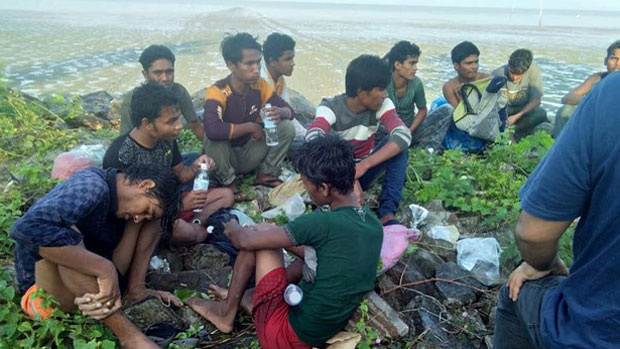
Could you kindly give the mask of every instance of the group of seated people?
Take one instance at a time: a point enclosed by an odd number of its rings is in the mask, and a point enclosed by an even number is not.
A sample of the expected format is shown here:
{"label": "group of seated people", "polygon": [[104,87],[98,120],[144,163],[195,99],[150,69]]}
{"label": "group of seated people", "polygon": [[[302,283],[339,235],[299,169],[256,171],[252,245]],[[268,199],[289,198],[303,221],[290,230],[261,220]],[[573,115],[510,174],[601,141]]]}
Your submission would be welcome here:
{"label": "group of seated people", "polygon": [[[269,224],[241,226],[234,219],[225,225],[225,233],[239,253],[235,261],[231,284],[228,290],[214,286],[211,290],[218,300],[189,299],[188,305],[224,332],[230,332],[239,307],[253,313],[259,341],[264,348],[318,347],[343,328],[365,293],[373,289],[383,234],[382,226],[395,224],[404,185],[410,145],[439,149],[452,120],[452,109],[459,105],[461,85],[490,76],[478,71],[480,51],[467,40],[452,49],[452,62],[458,75],[442,86],[447,103],[429,113],[421,79],[416,74],[421,51],[418,46],[405,40],[395,44],[384,59],[374,55],[362,55],[349,62],[345,78],[345,93],[321,101],[307,130],[298,122],[288,96],[284,77],[293,74],[296,41],[286,34],[271,33],[262,46],[248,32],[227,36],[221,44],[221,52],[230,74],[206,89],[203,122],[199,122],[188,91],[174,80],[175,55],[165,46],[151,45],[139,56],[145,83],[124,95],[121,107],[121,135],[112,142],[104,157],[103,168],[88,168],[59,184],[30,208],[12,227],[11,236],[15,241],[15,264],[24,312],[33,318],[51,316],[52,308],[67,312],[77,307],[82,313],[101,321],[115,333],[124,347],[155,347],[153,343],[119,311],[122,304],[154,295],[180,306],[181,302],[169,293],[145,288],[145,280],[149,259],[162,239],[183,246],[209,241],[205,223],[211,214],[245,198],[234,183],[238,176],[256,171],[255,184],[274,188],[283,182],[278,178],[295,136],[303,135],[305,141],[294,150],[291,159],[313,204],[320,208],[281,227]],[[517,133],[527,134],[547,117],[540,105],[543,93],[542,78],[529,50],[516,50],[507,63],[492,74],[508,78],[502,92],[508,98],[508,125],[515,125]],[[177,142],[184,122],[204,144],[204,155],[181,154]],[[363,192],[383,173],[382,191],[376,215],[361,205]],[[305,295],[301,304],[291,307],[283,301],[284,290],[289,283],[299,283]],[[190,188],[203,163],[207,165],[213,184],[206,192]],[[572,92],[570,101],[576,103],[604,75],[597,75]],[[277,125],[277,145],[267,145],[264,127],[266,117]],[[609,72],[618,68],[620,46],[617,42],[606,60]],[[59,301],[51,308],[44,306],[36,291],[41,288]],[[282,248],[301,259],[284,269]],[[251,277],[256,277],[256,288],[246,288]]]}

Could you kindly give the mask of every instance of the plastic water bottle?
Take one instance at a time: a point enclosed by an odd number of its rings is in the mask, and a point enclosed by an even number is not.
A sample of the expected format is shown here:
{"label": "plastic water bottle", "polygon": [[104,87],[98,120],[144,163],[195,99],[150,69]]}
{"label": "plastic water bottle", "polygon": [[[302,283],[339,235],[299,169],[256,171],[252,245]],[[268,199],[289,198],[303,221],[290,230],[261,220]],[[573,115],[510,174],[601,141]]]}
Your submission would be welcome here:
{"label": "plastic water bottle", "polygon": [[303,297],[303,292],[301,288],[297,285],[295,284],[289,284],[286,288],[284,292],[284,298],[286,303],[291,306],[295,306],[297,305],[302,301]]}
{"label": "plastic water bottle", "polygon": [[272,147],[277,146],[279,143],[277,132],[277,126],[275,122],[270,119],[265,110],[272,107],[270,103],[266,103],[264,108],[260,112],[261,118],[263,120],[267,146]]}
{"label": "plastic water bottle", "polygon": [[[198,175],[195,177],[193,185],[193,189],[194,191],[198,190],[202,190],[204,191],[208,190],[209,186],[209,179],[207,170],[207,166],[204,162],[200,166],[201,169]],[[196,208],[192,211],[195,212],[202,212],[202,208]]]}

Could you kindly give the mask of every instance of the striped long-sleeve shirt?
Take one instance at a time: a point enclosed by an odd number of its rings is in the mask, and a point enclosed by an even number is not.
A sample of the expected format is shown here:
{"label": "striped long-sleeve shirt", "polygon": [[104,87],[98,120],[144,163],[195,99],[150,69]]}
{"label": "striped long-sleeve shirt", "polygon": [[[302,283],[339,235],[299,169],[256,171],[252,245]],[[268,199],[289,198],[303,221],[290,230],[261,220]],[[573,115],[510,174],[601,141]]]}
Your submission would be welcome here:
{"label": "striped long-sleeve shirt", "polygon": [[332,130],[344,139],[352,143],[356,159],[363,158],[371,152],[375,145],[375,134],[379,125],[383,125],[388,133],[389,139],[397,144],[402,150],[408,147],[411,141],[411,134],[396,112],[393,102],[387,97],[378,111],[369,110],[356,114],[347,108],[345,93],[331,98],[324,98],[317,109],[315,119],[310,126],[306,135],[306,141],[327,133]]}

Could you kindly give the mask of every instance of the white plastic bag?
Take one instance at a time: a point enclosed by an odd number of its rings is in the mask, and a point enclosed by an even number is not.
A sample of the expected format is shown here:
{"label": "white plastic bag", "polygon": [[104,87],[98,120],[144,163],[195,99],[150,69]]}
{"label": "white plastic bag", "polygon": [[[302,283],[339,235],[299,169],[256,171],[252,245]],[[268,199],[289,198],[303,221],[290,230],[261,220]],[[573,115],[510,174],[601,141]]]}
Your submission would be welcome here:
{"label": "white plastic bag", "polygon": [[457,264],[461,267],[471,272],[477,280],[488,286],[499,283],[499,267],[501,248],[496,239],[492,238],[468,238],[457,241]]}
{"label": "white plastic bag", "polygon": [[413,220],[412,224],[412,228],[418,228],[424,221],[430,212],[425,208],[421,206],[415,204],[411,204],[410,203],[409,208],[412,214],[412,218]]}
{"label": "white plastic bag", "polygon": [[285,213],[289,220],[293,220],[304,214],[306,207],[304,202],[302,198],[299,194],[295,194],[283,204],[277,207],[267,211],[263,212],[262,217],[269,219],[274,219],[281,212]]}
{"label": "white plastic bag", "polygon": [[233,209],[232,211],[231,209],[231,213],[237,217],[239,224],[243,226],[254,225],[255,223],[251,218],[242,211],[237,209]]}
{"label": "white plastic bag", "polygon": [[86,157],[92,161],[93,166],[100,167],[102,166],[104,155],[105,157],[106,149],[103,144],[92,144],[90,145],[81,145],[70,150],[69,152],[79,154],[82,156]]}
{"label": "white plastic bag", "polygon": [[449,226],[434,226],[426,233],[430,238],[435,239],[444,240],[454,244],[456,243],[460,235],[458,229],[453,224]]}

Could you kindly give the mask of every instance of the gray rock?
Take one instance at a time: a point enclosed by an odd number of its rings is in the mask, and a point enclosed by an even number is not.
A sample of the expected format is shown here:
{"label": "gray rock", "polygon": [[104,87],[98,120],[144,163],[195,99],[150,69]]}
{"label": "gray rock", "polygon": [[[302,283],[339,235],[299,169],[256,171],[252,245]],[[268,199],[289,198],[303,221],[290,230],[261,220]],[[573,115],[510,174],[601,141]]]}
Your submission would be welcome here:
{"label": "gray rock", "polygon": [[455,280],[456,282],[468,285],[469,286],[464,286],[452,283],[437,281],[435,285],[444,299],[444,303],[449,306],[470,304],[476,300],[476,294],[472,288],[484,289],[484,286],[476,280],[466,271],[461,268],[456,264],[452,262],[447,262],[437,266],[436,271],[436,277],[448,280]]}
{"label": "gray rock", "polygon": [[446,261],[456,262],[456,255],[457,257],[455,246],[451,242],[440,239],[433,239],[424,234],[418,244],[422,246],[427,249],[430,253],[435,255]]}
{"label": "gray rock", "polygon": [[397,310],[403,309],[403,304],[405,304],[406,299],[410,298],[407,291],[398,289],[395,291],[387,292],[393,289],[397,286],[388,276],[384,276],[379,279],[378,286],[381,292],[380,294],[383,299],[393,308]]}
{"label": "gray rock", "polygon": [[427,203],[423,206],[426,208],[430,211],[433,212],[441,212],[445,211],[445,209],[441,200],[432,200]]}
{"label": "gray rock", "polygon": [[178,272],[184,270],[184,260],[183,256],[187,253],[187,249],[173,246],[168,246],[170,247],[162,248],[158,249],[155,254],[161,258],[167,260],[170,266],[171,272]]}
{"label": "gray rock", "polygon": [[180,317],[170,308],[163,304],[161,300],[155,297],[150,296],[141,301],[127,307],[122,310],[129,320],[131,321],[143,331],[150,326],[157,323],[167,323],[179,330],[184,330],[188,328],[188,323]]}
{"label": "gray rock", "polygon": [[107,92],[103,90],[95,92],[86,95],[80,96],[81,104],[83,108],[85,113],[91,114],[99,118],[106,119],[107,121],[111,103],[114,98]]}
{"label": "gray rock", "polygon": [[422,296],[418,296],[408,304],[405,309],[409,313],[413,319],[419,323],[419,332],[422,333],[426,332],[421,341],[430,347],[435,347],[456,348],[458,343],[447,334],[454,329],[445,319],[450,315],[442,313],[441,305],[436,303],[437,301],[431,298]]}
{"label": "gray rock", "polygon": [[468,217],[459,218],[456,224],[457,227],[462,236],[467,237],[472,237],[477,235],[483,230],[480,226],[480,216],[472,216]]}
{"label": "gray rock", "polygon": [[306,128],[311,124],[315,117],[316,110],[316,106],[302,95],[302,94],[295,90],[288,88],[290,100],[291,107],[295,110],[297,116],[297,120]]}
{"label": "gray rock", "polygon": [[196,325],[204,327],[204,332],[209,333],[213,332],[218,329],[212,324],[200,315],[193,310],[188,306],[183,306],[174,312],[187,323],[191,325]]}
{"label": "gray rock", "polygon": [[156,273],[148,274],[147,283],[151,288],[163,290],[172,292],[176,289],[184,289],[195,290],[205,292],[210,284],[214,283],[220,286],[225,287],[227,284],[229,274],[232,270],[232,267],[227,267],[223,268],[218,268],[184,271],[166,274]]}
{"label": "gray rock", "polygon": [[[370,326],[378,332],[380,337],[384,338],[386,337],[394,340],[406,335],[409,331],[409,327],[400,317],[399,313],[397,312],[386,302],[373,291],[370,291],[365,297],[368,305],[370,321],[368,325]],[[355,325],[361,317],[361,312],[358,308],[345,328],[345,331],[356,332]]]}
{"label": "gray rock", "polygon": [[[426,280],[428,279],[415,263],[406,263],[399,261],[393,268],[386,272],[386,276],[388,276],[395,285],[399,285],[402,279],[402,284],[409,284]],[[411,289],[436,297],[439,295],[432,282],[425,282],[418,285],[412,286],[401,287],[393,291],[399,301],[396,309],[403,309],[416,295],[415,291],[408,290]]]}
{"label": "gray rock", "polygon": [[198,244],[188,248],[186,255],[184,253],[183,260],[184,270],[189,270],[212,269],[219,270],[229,265],[229,257],[227,254],[220,251],[214,246],[209,244]]}
{"label": "gray rock", "polygon": [[416,265],[426,278],[432,278],[435,274],[436,265],[443,263],[444,261],[442,258],[435,254],[427,251],[419,247],[407,260],[407,265]]}
{"label": "gray rock", "polygon": [[484,342],[485,344],[488,349],[493,349],[493,342],[494,336],[492,335],[487,335],[486,337],[485,335]]}

